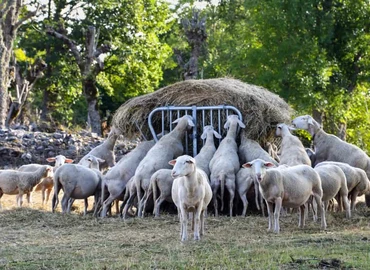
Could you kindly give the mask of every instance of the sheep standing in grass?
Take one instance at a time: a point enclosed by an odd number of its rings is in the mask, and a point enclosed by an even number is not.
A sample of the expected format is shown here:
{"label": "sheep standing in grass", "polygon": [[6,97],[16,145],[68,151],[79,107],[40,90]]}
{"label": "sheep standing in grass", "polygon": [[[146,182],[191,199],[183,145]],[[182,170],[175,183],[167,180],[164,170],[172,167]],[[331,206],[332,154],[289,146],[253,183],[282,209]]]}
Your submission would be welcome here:
{"label": "sheep standing in grass", "polygon": [[206,139],[205,143],[198,154],[194,157],[196,161],[198,168],[202,169],[209,177],[210,173],[209,164],[213,156],[216,151],[216,147],[214,141],[214,137],[218,138],[216,139],[221,139],[222,137],[220,134],[216,132],[212,126],[209,125],[204,127],[203,132],[201,136],[201,139]]}
{"label": "sheep standing in grass", "polygon": [[[343,162],[355,167],[363,169],[366,173],[368,178],[370,179],[370,159],[365,152],[358,147],[352,144],[346,142],[334,135],[326,133],[321,127],[319,123],[313,119],[311,115],[303,115],[295,118],[292,123],[295,127],[299,129],[303,129],[309,132],[313,138],[313,142],[316,159],[316,164],[325,161],[332,161]],[[370,208],[370,195],[366,195],[366,203]]]}
{"label": "sheep standing in grass", "polygon": [[[172,200],[171,193],[173,182],[174,180],[172,176],[172,170],[170,169],[160,169],[153,174],[150,180],[150,186],[148,192],[149,196],[153,194],[154,208],[153,213],[155,217],[159,217],[159,212],[161,204],[165,201],[173,202]],[[159,197],[158,194],[158,190],[159,192]]]}
{"label": "sheep standing in grass", "polygon": [[117,128],[113,127],[112,126],[111,130],[108,135],[107,139],[101,144],[94,148],[87,154],[83,157],[81,159],[78,164],[87,167],[89,167],[90,163],[89,158],[90,156],[94,156],[104,161],[99,165],[100,171],[103,171],[115,165],[115,159],[114,148],[116,141],[119,136],[119,131]]}
{"label": "sheep standing in grass", "polygon": [[280,150],[280,165],[286,164],[284,165],[292,166],[304,164],[311,166],[311,161],[307,154],[305,149],[302,143],[299,138],[291,134],[290,130],[293,129],[282,123],[277,125],[276,132],[276,136],[281,137],[282,139]]}
{"label": "sheep standing in grass", "polygon": [[[133,205],[134,207],[134,201],[136,197],[136,186],[134,182],[134,177],[132,177],[127,183],[125,189],[125,193],[123,198],[122,203],[120,207],[120,211],[122,219],[126,219],[127,218],[127,214],[130,208],[132,208]],[[132,199],[133,197],[132,201],[129,201],[130,196]]]}
{"label": "sheep standing in grass", "polygon": [[[351,202],[351,208],[350,206],[351,211],[355,211],[355,208],[357,197],[369,192],[370,187],[370,183],[368,178],[364,170],[359,168],[353,167],[346,163],[330,161],[325,161],[327,162],[323,162],[316,164],[315,168],[328,165],[333,165],[337,166],[342,169],[346,177],[346,181],[348,192],[348,196]],[[339,199],[338,202],[339,210],[342,211],[342,203]]]}
{"label": "sheep standing in grass", "polygon": [[52,211],[54,212],[58,204],[58,196],[60,189],[63,189],[64,193],[61,203],[63,213],[69,213],[73,202],[68,199],[84,199],[85,204],[84,215],[87,213],[88,201],[88,197],[94,195],[95,199],[95,206],[97,207],[100,198],[102,175],[99,169],[99,162],[101,163],[105,161],[90,155],[87,159],[90,163],[89,167],[76,164],[65,164],[57,169],[54,175],[54,196],[52,202]]}
{"label": "sheep standing in grass", "polygon": [[[41,190],[42,192],[42,205],[43,205],[48,202],[50,194],[52,190],[53,186],[53,175],[48,177],[43,178],[41,182],[34,188],[34,191],[38,191]],[[67,158],[63,155],[58,155],[55,157],[46,158],[48,162],[54,162],[55,160],[55,164],[53,168],[53,172],[55,172],[57,168],[64,164],[65,163],[71,163],[74,161],[71,159]],[[38,169],[44,165],[36,164],[29,164],[21,166],[18,170],[20,171],[27,172],[34,172]],[[27,194],[28,202],[32,201],[31,196],[32,198],[32,190],[31,193]]]}
{"label": "sheep standing in grass", "polygon": [[[247,208],[248,206],[247,193],[254,183],[255,181],[254,173],[253,173],[252,169],[248,168],[241,168],[236,175],[236,189],[242,201],[243,205],[242,216],[246,215]],[[258,189],[257,192],[259,192]]]}
{"label": "sheep standing in grass", "polygon": [[[118,163],[109,170],[105,175],[102,184],[102,194],[103,208],[101,214],[102,218],[106,216],[108,208],[114,200],[118,198],[123,192],[125,188],[127,183],[134,175],[139,163],[145,156],[150,149],[154,146],[155,142],[153,141],[148,141],[142,142],[134,149],[130,152],[121,158]],[[105,199],[105,187],[109,193],[109,197]]]}
{"label": "sheep standing in grass", "polygon": [[337,198],[337,201],[343,202],[346,213],[346,217],[349,218],[351,217],[351,212],[349,203],[348,198],[348,190],[346,177],[344,173],[341,168],[333,164],[327,164],[315,167],[314,169],[320,176],[323,191],[323,195],[322,199],[326,211],[328,209],[329,201],[334,198]]}
{"label": "sheep standing in grass", "polygon": [[208,205],[212,197],[212,191],[208,181],[208,177],[202,170],[197,168],[195,159],[187,155],[183,155],[174,160],[170,161],[169,164],[173,165],[172,176],[175,179],[172,186],[172,198],[178,209],[180,218],[180,236],[182,241],[187,241],[187,233],[188,213],[193,211],[194,233],[194,240],[200,240],[200,235],[204,235],[204,224],[205,214]]}
{"label": "sheep standing in grass", "polygon": [[233,206],[233,202],[235,194],[235,177],[240,167],[239,158],[237,152],[238,148],[235,139],[236,139],[238,126],[245,128],[245,126],[239,119],[237,115],[229,115],[224,126],[228,131],[226,137],[222,140],[211,161],[209,166],[211,172],[210,177],[213,194],[215,216],[218,216],[218,209],[217,194],[219,187],[221,191],[221,211],[223,210],[224,204],[224,190],[226,185],[229,195],[229,209],[230,217],[232,216]]}
{"label": "sheep standing in grass", "polygon": [[[36,171],[30,172],[25,172],[14,170],[0,170],[0,200],[3,194],[13,195],[17,195],[17,203],[18,207],[21,207],[23,203],[23,194],[28,194],[27,198],[30,203],[29,196],[35,186],[40,183],[41,179],[47,177],[52,176],[53,170],[51,166],[47,165],[41,165]],[[0,204],[0,210],[1,208],[1,202]]]}
{"label": "sheep standing in grass", "polygon": [[[243,130],[241,133],[241,143],[238,149],[238,152],[241,164],[252,161],[258,158],[272,163],[276,166],[279,166],[278,162],[267,152],[262,148],[258,142],[247,138],[247,136]],[[244,170],[239,171],[239,178],[236,180],[239,184],[240,188],[238,188],[239,195],[242,194],[241,198],[246,208],[247,199],[245,194],[246,194],[251,186],[250,179],[249,177],[245,178],[246,183],[242,183],[243,179],[241,177],[247,172]],[[265,215],[264,207],[263,203],[263,199],[259,191],[259,185],[258,181],[254,178],[255,200],[256,206],[258,210],[262,210],[263,217]]]}
{"label": "sheep standing in grass", "polygon": [[[169,133],[165,135],[152,147],[144,158],[140,163],[135,171],[134,180],[135,186],[136,184],[137,198],[139,203],[138,210],[138,216],[143,217],[144,215],[146,203],[148,199],[148,191],[150,184],[150,178],[158,169],[169,168],[169,161],[179,156],[183,153],[183,146],[182,141],[185,135],[186,131],[195,126],[194,125],[192,117],[188,115],[184,115],[183,117],[177,119],[172,123],[177,123],[177,126]],[[134,198],[132,193],[127,203],[131,203]]]}
{"label": "sheep standing in grass", "polygon": [[[268,206],[269,225],[268,230],[272,230],[278,234],[280,230],[279,219],[281,207],[300,208],[300,213],[299,226],[304,228],[305,220],[305,204],[311,195],[313,196],[321,212],[321,228],[326,229],[325,210],[322,203],[322,198],[323,192],[320,177],[316,171],[308,165],[298,165],[291,167],[272,168],[275,164],[259,159],[257,159],[242,165],[246,168],[252,168],[260,184],[259,188]],[[273,208],[275,203],[275,211]]]}

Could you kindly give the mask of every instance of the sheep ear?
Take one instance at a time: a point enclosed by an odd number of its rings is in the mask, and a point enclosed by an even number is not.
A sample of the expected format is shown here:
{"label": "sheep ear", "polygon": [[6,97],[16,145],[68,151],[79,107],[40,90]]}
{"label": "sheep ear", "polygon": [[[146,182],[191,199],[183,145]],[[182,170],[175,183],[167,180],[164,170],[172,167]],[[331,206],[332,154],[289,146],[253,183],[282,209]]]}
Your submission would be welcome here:
{"label": "sheep ear", "polygon": [[49,162],[55,162],[56,158],[54,157],[49,158],[45,159]]}
{"label": "sheep ear", "polygon": [[245,125],[242,121],[238,120],[238,123],[241,128],[245,128]]}
{"label": "sheep ear", "polygon": [[177,119],[172,122],[174,124],[179,122],[180,120],[180,118]]}
{"label": "sheep ear", "polygon": [[217,139],[221,139],[222,137],[218,132],[214,131],[213,130],[214,135]]}
{"label": "sheep ear", "polygon": [[196,161],[192,158],[188,160],[187,159],[186,163],[194,164],[195,162]]}
{"label": "sheep ear", "polygon": [[174,166],[176,163],[176,159],[169,161],[168,164]]}
{"label": "sheep ear", "polygon": [[99,163],[104,163],[105,161],[105,160],[100,158],[96,158]]}
{"label": "sheep ear", "polygon": [[207,135],[207,133],[208,132],[204,131],[201,136],[202,141],[203,140],[206,139]]}
{"label": "sheep ear", "polygon": [[65,161],[67,163],[73,163],[73,159],[70,159],[66,158]]}
{"label": "sheep ear", "polygon": [[249,162],[244,164],[241,166],[244,168],[251,168],[252,166],[253,165]]}
{"label": "sheep ear", "polygon": [[307,121],[309,125],[310,124],[313,125],[313,121],[312,117],[308,115],[307,117]]}
{"label": "sheep ear", "polygon": [[264,166],[269,168],[274,167],[276,166],[272,163],[270,162],[266,162],[265,161]]}
{"label": "sheep ear", "polygon": [[230,123],[228,119],[224,126],[225,129],[228,129],[230,125]]}
{"label": "sheep ear", "polygon": [[188,124],[189,126],[194,127],[195,126],[193,122],[189,117],[188,120]]}

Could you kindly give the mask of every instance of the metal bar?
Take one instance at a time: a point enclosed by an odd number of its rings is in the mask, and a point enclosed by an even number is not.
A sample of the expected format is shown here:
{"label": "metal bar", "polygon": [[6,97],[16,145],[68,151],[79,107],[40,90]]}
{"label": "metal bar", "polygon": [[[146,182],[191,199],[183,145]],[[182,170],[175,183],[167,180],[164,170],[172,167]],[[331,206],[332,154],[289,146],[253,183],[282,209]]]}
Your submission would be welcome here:
{"label": "metal bar", "polygon": [[193,140],[193,156],[194,158],[197,154],[197,111],[196,106],[192,106],[192,114],[194,126],[192,130]]}

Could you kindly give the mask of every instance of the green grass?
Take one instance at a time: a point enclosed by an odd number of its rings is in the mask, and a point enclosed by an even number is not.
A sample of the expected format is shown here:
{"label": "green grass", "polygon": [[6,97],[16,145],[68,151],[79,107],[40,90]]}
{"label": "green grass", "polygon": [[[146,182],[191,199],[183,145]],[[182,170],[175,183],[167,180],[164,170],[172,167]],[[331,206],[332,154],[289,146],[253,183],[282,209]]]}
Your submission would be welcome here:
{"label": "green grass", "polygon": [[206,219],[206,234],[201,241],[193,241],[189,232],[189,240],[183,244],[180,240],[179,231],[179,223],[176,216],[166,215],[158,220],[151,217],[141,219],[134,218],[126,221],[113,217],[102,220],[76,214],[65,215],[27,208],[7,210],[0,212],[0,269],[369,269],[370,261],[370,211],[362,206],[351,220],[346,220],[343,213],[327,213],[328,229],[321,232],[318,224],[309,219],[304,229],[298,229],[298,217],[296,213],[286,217],[281,217],[281,231],[279,235],[267,232],[267,218],[259,216],[237,217],[232,218],[224,217],[216,218],[211,216]]}

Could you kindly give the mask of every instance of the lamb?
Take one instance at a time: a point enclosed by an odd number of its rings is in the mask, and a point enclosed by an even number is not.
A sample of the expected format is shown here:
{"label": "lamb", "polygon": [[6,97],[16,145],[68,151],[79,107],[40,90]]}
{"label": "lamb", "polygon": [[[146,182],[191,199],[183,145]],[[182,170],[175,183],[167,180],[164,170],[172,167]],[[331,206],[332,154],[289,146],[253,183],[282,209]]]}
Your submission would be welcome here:
{"label": "lamb", "polygon": [[52,211],[54,212],[58,204],[58,196],[60,189],[63,189],[64,193],[61,203],[63,213],[69,213],[72,203],[69,199],[84,199],[85,203],[84,214],[86,216],[88,204],[87,197],[94,195],[95,199],[95,206],[97,207],[100,196],[101,181],[103,177],[99,169],[99,162],[102,163],[105,161],[93,156],[89,156],[87,160],[90,162],[89,168],[78,164],[65,164],[57,169],[54,175],[54,196],[52,202]]}
{"label": "lamb", "polygon": [[241,128],[245,128],[245,126],[239,119],[237,115],[229,115],[225,124],[224,128],[229,128],[226,136],[221,142],[210,162],[210,168],[211,174],[210,174],[213,197],[215,216],[219,216],[218,215],[217,193],[219,188],[221,189],[221,211],[223,210],[224,204],[224,190],[225,185],[229,193],[229,209],[230,217],[232,217],[234,194],[235,196],[235,180],[236,174],[240,167],[239,158],[237,152],[238,148],[235,139],[236,139],[238,124]]}
{"label": "lamb", "polygon": [[[53,188],[53,175],[52,176],[43,178],[41,182],[33,189],[36,191],[42,190],[42,205],[43,205],[48,202],[52,188]],[[57,155],[56,157],[52,157],[45,159],[49,162],[54,162],[55,160],[55,164],[53,168],[53,173],[57,170],[56,169],[65,163],[71,163],[74,161],[71,159],[67,158],[63,155]],[[43,165],[37,164],[29,164],[21,166],[18,170],[19,171],[29,172],[33,172],[35,171]],[[32,192],[29,194],[27,194],[27,197],[30,203],[31,200]],[[46,192],[46,197],[45,195]]]}
{"label": "lamb", "polygon": [[326,211],[328,209],[329,201],[337,196],[338,193],[337,201],[343,201],[344,206],[346,213],[346,217],[349,218],[351,217],[351,213],[350,206],[348,200],[348,190],[346,177],[344,173],[341,168],[336,165],[332,164],[325,164],[315,167],[314,170],[319,174],[321,181],[323,191],[323,195],[322,200]]}
{"label": "lamb", "polygon": [[[143,217],[144,215],[146,203],[148,199],[148,191],[150,183],[150,179],[153,173],[160,169],[169,168],[169,161],[179,156],[183,153],[183,147],[182,140],[184,137],[186,131],[194,126],[192,117],[188,115],[184,115],[183,117],[177,119],[172,123],[177,123],[177,126],[169,133],[165,135],[152,147],[144,158],[139,164],[135,172],[134,178],[134,182],[136,186],[137,194],[137,198],[139,203],[138,210],[138,216]],[[128,201],[132,201],[131,195]],[[142,190],[144,190],[144,195],[142,195]]]}
{"label": "lamb", "polygon": [[136,186],[134,182],[134,177],[132,177],[127,183],[125,188],[125,192],[122,204],[121,203],[120,211],[122,219],[126,219],[129,208],[133,206],[135,198],[136,198]]}
{"label": "lamb", "polygon": [[188,213],[193,211],[194,233],[194,240],[200,240],[200,235],[204,235],[204,225],[205,213],[212,198],[212,191],[208,181],[208,177],[202,169],[197,168],[195,159],[187,155],[179,156],[176,160],[172,160],[168,163],[174,166],[172,170],[172,177],[175,178],[172,187],[172,198],[179,211],[180,221],[180,233],[181,241],[187,241],[187,231]]}
{"label": "lamb", "polygon": [[[5,194],[12,195],[17,194],[17,203],[18,207],[21,207],[23,203],[23,194],[28,194],[28,200],[30,203],[29,195],[35,186],[40,183],[41,179],[47,177],[52,176],[53,171],[51,166],[47,165],[43,165],[33,172],[25,172],[14,170],[0,170],[0,200],[4,193]],[[1,201],[0,203],[0,210],[1,208]]]}
{"label": "lamb", "polygon": [[115,159],[114,148],[116,141],[119,136],[119,131],[117,128],[113,127],[112,126],[111,130],[108,135],[107,139],[101,144],[94,148],[87,154],[83,157],[81,159],[78,164],[83,166],[88,167],[90,163],[89,158],[90,156],[94,156],[103,160],[105,161],[99,166],[99,167],[101,171],[103,171],[115,165]]}
{"label": "lamb", "polygon": [[[142,142],[133,150],[121,158],[122,159],[105,174],[104,179],[102,183],[102,202],[105,198],[105,201],[103,203],[103,208],[101,213],[101,217],[105,217],[107,212],[108,206],[123,193],[127,183],[134,175],[138,165],[145,156],[150,149],[154,146],[155,143],[153,139],[152,141],[146,141]],[[109,193],[109,196],[106,200],[104,195],[105,187],[106,187]]]}
{"label": "lamb", "polygon": [[[247,138],[244,131],[242,131],[241,136],[241,143],[238,149],[238,152],[241,164],[252,161],[259,158],[268,161],[272,163],[276,166],[279,166],[278,162],[267,152],[262,148],[258,142]],[[263,204],[263,199],[259,191],[259,183],[255,179],[254,183],[255,193],[255,201],[257,209],[262,211],[263,216],[265,216]],[[238,189],[239,194],[242,194],[247,191],[242,188],[240,191]],[[239,183],[243,180],[239,179]],[[243,194],[242,200],[245,198]],[[246,178],[247,182],[248,184],[248,180]],[[244,187],[247,188],[248,185]]]}
{"label": "lamb", "polygon": [[299,138],[291,134],[290,131],[292,128],[283,123],[277,124],[276,132],[276,136],[281,137],[282,141],[280,149],[280,164],[284,164],[290,166],[305,164],[311,166],[311,161],[307,154],[305,149],[302,143]]}
{"label": "lamb", "polygon": [[222,136],[214,130],[213,126],[208,125],[203,128],[203,132],[201,136],[201,139],[206,139],[205,143],[198,154],[194,157],[196,161],[198,168],[202,169],[209,177],[210,173],[209,164],[213,156],[216,151],[216,148],[214,142],[214,136],[218,139],[222,139]]}
{"label": "lamb", "polygon": [[[155,217],[159,217],[159,212],[161,204],[165,201],[174,202],[172,201],[171,192],[173,183],[174,179],[173,179],[171,174],[172,170],[170,169],[160,169],[153,174],[150,180],[149,195],[153,194],[154,208],[153,213]],[[157,192],[159,191],[160,193],[159,198]]]}
{"label": "lamb", "polygon": [[[368,178],[364,170],[351,166],[346,163],[329,161],[318,163],[314,168],[328,165],[335,165],[341,168],[344,173],[346,177],[347,182],[348,196],[351,202],[351,208],[350,206],[351,211],[355,211],[355,208],[357,197],[367,193],[370,191],[370,183]],[[340,210],[342,210],[342,203],[338,200],[338,205]]]}
{"label": "lamb", "polygon": [[[321,127],[319,123],[313,119],[310,115],[305,115],[294,118],[292,122],[293,126],[299,129],[303,129],[307,131],[311,134],[313,141],[314,148],[316,156],[316,162],[314,165],[324,161],[332,161],[343,162],[355,167],[363,169],[366,173],[368,178],[370,179],[370,159],[365,152],[358,147],[352,144],[346,142],[334,135],[326,133]],[[370,207],[370,195],[366,195],[366,205]]]}
{"label": "lamb", "polygon": [[[326,230],[326,225],[325,210],[322,203],[323,190],[322,189],[320,177],[314,169],[307,165],[298,165],[291,167],[284,167],[272,168],[275,164],[259,159],[241,165],[246,168],[252,168],[260,184],[259,188],[268,206],[269,226],[267,231],[272,231],[272,226],[274,221],[274,232],[278,234],[280,230],[279,219],[281,207],[300,208],[300,215],[299,226],[303,229],[305,221],[305,204],[311,195],[313,196],[321,212],[321,228]],[[275,203],[275,210],[273,214],[273,206]]]}
{"label": "lamb", "polygon": [[247,208],[248,206],[247,193],[255,181],[255,178],[253,172],[250,168],[241,168],[236,175],[236,188],[240,198],[241,198],[243,205],[242,216],[246,215]]}

